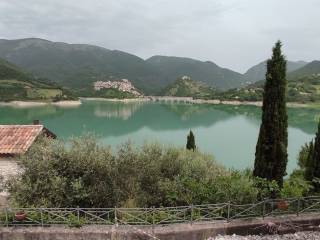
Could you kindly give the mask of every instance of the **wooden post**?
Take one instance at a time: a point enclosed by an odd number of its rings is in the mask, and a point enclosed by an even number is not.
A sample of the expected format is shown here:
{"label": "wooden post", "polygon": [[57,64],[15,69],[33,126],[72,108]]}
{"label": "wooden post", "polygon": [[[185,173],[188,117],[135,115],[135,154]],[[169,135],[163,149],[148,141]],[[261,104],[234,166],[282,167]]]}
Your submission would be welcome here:
{"label": "wooden post", "polygon": [[114,222],[115,220],[115,226],[118,226],[117,213],[117,208],[115,205],[114,209],[114,213],[115,217]]}
{"label": "wooden post", "polygon": [[228,205],[227,219],[228,223],[230,220],[230,206],[231,208],[230,204],[231,206],[230,202],[229,200]]}
{"label": "wooden post", "polygon": [[193,223],[193,213],[194,215],[193,203],[191,206],[191,214],[190,221],[192,225]]}
{"label": "wooden post", "polygon": [[263,205],[262,216],[263,220],[265,216],[265,212],[266,208],[265,210],[266,206],[266,199],[264,199],[263,201]]}
{"label": "wooden post", "polygon": [[41,226],[43,227],[44,224],[43,219],[43,211],[41,207],[40,211],[41,219]]}
{"label": "wooden post", "polygon": [[6,206],[5,210],[6,224],[7,228],[9,224],[8,220],[9,222],[8,217],[8,210]]}
{"label": "wooden post", "polygon": [[153,205],[152,210],[152,230],[154,236],[155,230],[155,208]]}
{"label": "wooden post", "polygon": [[80,213],[79,206],[77,206],[77,214],[78,224],[80,221]]}

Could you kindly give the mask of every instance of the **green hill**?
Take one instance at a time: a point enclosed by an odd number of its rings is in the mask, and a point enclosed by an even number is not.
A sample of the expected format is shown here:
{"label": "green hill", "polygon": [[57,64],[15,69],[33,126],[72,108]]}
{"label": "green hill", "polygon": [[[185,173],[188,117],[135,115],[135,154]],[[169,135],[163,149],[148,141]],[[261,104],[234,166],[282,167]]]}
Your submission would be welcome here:
{"label": "green hill", "polygon": [[200,82],[192,80],[191,78],[185,76],[183,77],[178,79],[167,87],[165,89],[162,93],[162,95],[167,96],[185,97],[204,98],[210,98],[214,92],[215,90],[212,88]]}
{"label": "green hill", "polygon": [[4,60],[0,59],[0,101],[28,100],[54,101],[72,99],[74,99],[71,94],[67,91],[52,84],[51,84],[37,80],[31,75],[23,71],[14,65]]}
{"label": "green hill", "polygon": [[[298,102],[303,103],[320,101],[320,74],[312,74],[307,76],[288,79],[287,98],[288,102]],[[226,100],[231,100],[254,101],[261,101],[263,94],[263,89],[264,81],[260,81],[243,88],[229,90],[218,94],[214,97]]]}
{"label": "green hill", "polygon": [[186,58],[154,56],[147,60],[144,60],[131,54],[115,50],[111,50],[101,47],[83,44],[70,44],[58,42],[53,42],[41,39],[34,39],[4,40],[0,40],[0,57],[5,59],[34,74],[35,76],[49,79],[56,82],[60,85],[79,90],[87,90],[92,88],[92,83],[99,80],[120,79],[125,78],[130,80],[138,89],[148,94],[154,94],[159,92],[169,84],[174,82],[177,78],[186,75],[199,80],[217,88],[226,89],[242,86],[245,81],[242,75],[233,71],[218,66],[211,62],[203,62]]}
{"label": "green hill", "polygon": [[320,76],[320,61],[313,61],[298,69],[290,73],[289,72],[288,79],[294,79],[306,77],[308,78],[313,76],[314,77]]}
{"label": "green hill", "polygon": [[[252,83],[265,79],[266,67],[266,61],[264,61],[254,66],[247,70],[247,71],[244,75],[245,78]],[[309,63],[302,61],[287,61],[287,73],[294,71],[304,66]]]}
{"label": "green hill", "polygon": [[189,76],[193,79],[197,79],[197,80],[207,84],[209,86],[214,87],[220,89],[227,89],[244,86],[246,81],[242,74],[235,72],[225,68],[220,67],[214,63],[209,61],[203,62],[198,60],[187,58],[176,57],[160,56],[154,56],[146,60],[146,61],[153,66],[160,72],[163,77],[163,81],[169,84],[179,77],[184,76]]}

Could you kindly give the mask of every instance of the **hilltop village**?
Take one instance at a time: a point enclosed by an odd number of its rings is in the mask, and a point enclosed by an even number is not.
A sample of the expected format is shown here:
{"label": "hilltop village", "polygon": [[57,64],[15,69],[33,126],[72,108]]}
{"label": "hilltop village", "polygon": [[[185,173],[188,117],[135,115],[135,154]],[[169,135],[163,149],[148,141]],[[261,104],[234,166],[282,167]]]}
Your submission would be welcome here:
{"label": "hilltop village", "polygon": [[98,81],[94,82],[94,89],[95,91],[99,91],[103,89],[116,89],[123,92],[127,92],[132,94],[137,97],[143,96],[142,95],[133,85],[128,79],[120,79],[122,80],[112,81]]}

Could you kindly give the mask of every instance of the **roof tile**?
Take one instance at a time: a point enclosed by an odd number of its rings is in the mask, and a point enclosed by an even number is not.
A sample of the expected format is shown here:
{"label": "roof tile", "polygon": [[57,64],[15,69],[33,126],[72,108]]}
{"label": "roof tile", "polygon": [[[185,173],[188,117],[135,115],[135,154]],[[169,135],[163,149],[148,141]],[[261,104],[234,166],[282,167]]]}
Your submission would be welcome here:
{"label": "roof tile", "polygon": [[43,129],[43,125],[0,125],[0,154],[16,154],[25,153],[29,148]]}

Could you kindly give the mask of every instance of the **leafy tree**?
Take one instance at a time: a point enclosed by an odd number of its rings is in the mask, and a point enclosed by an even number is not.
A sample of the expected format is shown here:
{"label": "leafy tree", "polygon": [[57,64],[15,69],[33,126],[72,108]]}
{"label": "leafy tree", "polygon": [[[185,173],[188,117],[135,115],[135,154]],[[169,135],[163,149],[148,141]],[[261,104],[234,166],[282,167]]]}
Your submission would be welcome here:
{"label": "leafy tree", "polygon": [[275,180],[281,187],[283,184],[283,177],[286,173],[288,136],[287,129],[288,125],[287,121],[286,98],[286,87],[287,83],[286,76],[286,61],[281,49],[282,44],[278,40],[273,49],[272,58],[267,61],[266,83],[264,88],[262,112],[262,121],[256,148],[254,169],[253,174],[258,177],[265,178],[269,180]]}
{"label": "leafy tree", "polygon": [[298,163],[299,167],[303,170],[305,170],[308,164],[308,160],[310,157],[310,151],[314,150],[313,149],[313,141],[308,142],[310,143],[305,143],[301,148],[299,152],[298,159]]}
{"label": "leafy tree", "polygon": [[312,160],[311,160],[313,164],[313,179],[315,190],[318,191],[320,190],[320,180],[319,182],[320,176],[320,122],[319,120],[318,126],[318,130],[316,134],[313,151],[312,152]]}
{"label": "leafy tree", "polygon": [[[313,158],[314,144],[312,140],[309,144],[308,148],[302,148],[299,154],[299,165],[303,170],[304,168],[304,178],[308,181],[312,181],[314,176],[314,162]],[[305,164],[303,167],[303,163],[305,162]]]}
{"label": "leafy tree", "polygon": [[305,180],[303,171],[299,170],[295,170],[284,182],[283,187],[281,190],[280,195],[283,198],[291,198],[304,197],[309,192],[312,187],[312,186],[309,181]]}
{"label": "leafy tree", "polygon": [[190,129],[189,135],[187,137],[187,142],[186,147],[188,150],[192,150],[195,151],[196,147],[195,141],[195,137],[192,131]]}

